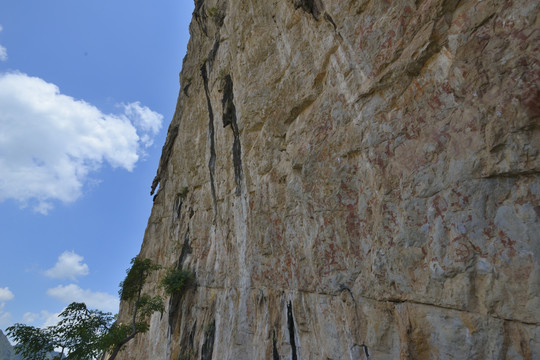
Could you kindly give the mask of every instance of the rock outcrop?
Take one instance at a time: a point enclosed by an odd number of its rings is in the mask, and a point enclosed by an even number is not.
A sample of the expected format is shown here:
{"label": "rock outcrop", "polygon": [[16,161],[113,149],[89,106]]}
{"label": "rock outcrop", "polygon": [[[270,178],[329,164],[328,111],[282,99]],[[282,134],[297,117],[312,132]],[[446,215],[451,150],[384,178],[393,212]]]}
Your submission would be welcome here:
{"label": "rock outcrop", "polygon": [[[167,312],[152,316],[150,331],[127,345],[122,359],[539,359],[540,354],[540,2],[533,0],[340,0],[196,0],[187,54],[180,77],[182,87],[154,184],[155,200],[140,254],[166,266],[175,266],[195,271],[197,287],[167,300]],[[150,293],[163,293],[156,285],[162,272],[155,274],[145,290]]]}
{"label": "rock outcrop", "polygon": [[16,354],[14,349],[13,347],[4,333],[0,329],[0,360],[21,360],[21,357]]}

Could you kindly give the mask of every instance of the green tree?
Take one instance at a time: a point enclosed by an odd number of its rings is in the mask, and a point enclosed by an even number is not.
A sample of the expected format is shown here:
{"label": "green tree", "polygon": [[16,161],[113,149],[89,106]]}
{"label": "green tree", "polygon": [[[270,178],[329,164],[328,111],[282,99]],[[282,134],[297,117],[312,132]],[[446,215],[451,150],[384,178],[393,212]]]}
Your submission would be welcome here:
{"label": "green tree", "polygon": [[163,299],[159,296],[150,297],[150,296],[142,293],[143,288],[148,277],[152,272],[161,269],[159,265],[155,264],[149,259],[141,259],[135,256],[131,262],[132,266],[127,270],[127,275],[124,281],[120,283],[120,287],[119,294],[121,299],[129,305],[133,307],[131,319],[131,324],[125,324],[115,323],[105,335],[101,339],[101,348],[110,353],[109,360],[115,359],[120,350],[132,339],[138,334],[148,331],[149,327],[147,319],[149,315],[157,311],[162,312],[164,311]]}
{"label": "green tree", "polygon": [[59,315],[60,319],[59,324],[42,329],[22,324],[17,324],[7,328],[7,332],[17,343],[14,350],[25,359],[34,360],[42,360],[55,349],[60,349],[59,359],[65,355],[68,359],[89,360],[96,358],[100,351],[98,347],[100,337],[107,332],[113,321],[113,315],[96,310],[89,310],[84,303],[73,302]]}
{"label": "green tree", "polygon": [[140,333],[144,333],[149,330],[148,318],[153,312],[164,312],[163,299],[159,296],[152,297],[143,293],[143,288],[149,275],[161,267],[148,259],[141,259],[137,257],[132,259],[131,266],[127,271],[126,279],[120,284],[119,296],[132,310],[131,320],[130,324],[124,324],[114,321],[114,317],[110,313],[106,313],[96,310],[89,310],[84,303],[72,303],[59,315],[60,321],[55,325],[42,329],[22,324],[16,324],[6,329],[8,335],[16,341],[15,349],[16,353],[22,355],[25,360],[42,360],[55,349],[60,349],[59,359],[80,360],[104,359],[109,354],[108,360],[114,360],[124,345]]}
{"label": "green tree", "polygon": [[17,323],[17,324],[7,328],[5,332],[17,342],[17,343],[14,347],[16,353],[23,356],[24,359],[31,360],[41,360],[45,358],[48,353],[54,350],[51,333],[48,329],[42,329]]}
{"label": "green tree", "polygon": [[78,303],[74,302],[67,307],[60,315],[61,319],[58,324],[52,327],[53,343],[54,347],[62,349],[61,355],[66,348],[68,358],[80,360],[90,360],[99,356],[102,351],[100,348],[101,339],[110,329],[114,319],[111,313],[105,313],[98,310],[89,310],[84,303]]}

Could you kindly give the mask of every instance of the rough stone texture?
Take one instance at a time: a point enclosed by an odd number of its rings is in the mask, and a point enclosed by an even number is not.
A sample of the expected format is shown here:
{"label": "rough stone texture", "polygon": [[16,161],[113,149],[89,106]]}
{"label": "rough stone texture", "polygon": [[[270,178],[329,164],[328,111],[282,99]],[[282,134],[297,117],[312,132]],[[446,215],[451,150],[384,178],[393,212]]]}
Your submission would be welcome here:
{"label": "rough stone texture", "polygon": [[[540,359],[540,2],[533,0],[418,0],[414,1],[334,0],[196,0],[190,42],[180,78],[182,87],[153,188],[157,193],[140,254],[166,266],[178,265],[196,272],[197,288],[169,300],[166,313],[152,316],[150,331],[128,345],[122,359],[508,359]],[[161,293],[156,284],[163,272],[155,274],[145,291]]]}

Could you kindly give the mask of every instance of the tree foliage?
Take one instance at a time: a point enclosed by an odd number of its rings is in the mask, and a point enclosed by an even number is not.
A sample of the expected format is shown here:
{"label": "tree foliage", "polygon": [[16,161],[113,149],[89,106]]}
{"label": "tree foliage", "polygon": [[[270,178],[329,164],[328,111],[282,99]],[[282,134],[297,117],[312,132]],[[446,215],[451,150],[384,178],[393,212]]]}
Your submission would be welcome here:
{"label": "tree foliage", "polygon": [[49,329],[42,329],[18,323],[6,329],[7,334],[14,339],[17,343],[14,347],[16,353],[23,356],[24,359],[31,360],[42,360],[50,352],[54,350],[54,348],[51,334]]}
{"label": "tree foliage", "polygon": [[101,337],[108,332],[114,320],[114,318],[111,313],[105,313],[98,310],[89,310],[84,303],[75,303],[69,305],[60,315],[61,321],[54,327],[53,338],[55,348],[68,349],[68,358],[83,360],[96,358],[102,352],[100,346]]}
{"label": "tree foliage", "polygon": [[42,360],[55,349],[60,349],[60,358],[65,355],[67,359],[90,360],[99,356],[100,350],[99,345],[100,337],[107,332],[113,321],[113,317],[110,313],[106,313],[96,310],[89,310],[84,303],[73,302],[59,316],[61,320],[55,325],[42,329],[22,324],[17,324],[7,328],[7,332],[17,343],[14,350],[25,359],[34,360]]}
{"label": "tree foliage", "polygon": [[127,273],[126,279],[119,284],[120,288],[119,293],[121,300],[129,301],[140,298],[140,296],[145,282],[150,273],[161,268],[159,265],[155,264],[149,259],[140,259],[136,257],[131,260],[131,267],[126,271]]}
{"label": "tree foliage", "polygon": [[164,288],[165,292],[169,295],[182,294],[184,290],[190,286],[193,282],[195,278],[193,273],[191,271],[173,268],[169,268],[160,283],[160,286]]}
{"label": "tree foliage", "polygon": [[107,360],[114,360],[125,344],[139,334],[149,330],[148,317],[154,313],[164,311],[163,299],[159,296],[152,297],[143,293],[143,288],[148,277],[152,272],[162,268],[148,259],[142,259],[135,257],[131,262],[131,266],[127,271],[126,279],[120,284],[119,296],[132,309],[131,324],[124,324],[114,321],[114,317],[110,313],[106,313],[96,310],[89,310],[84,303],[71,303],[59,316],[61,320],[55,325],[42,329],[22,324],[16,324],[6,329],[8,334],[17,342],[15,349],[16,353],[22,355],[25,360],[43,360],[53,349],[61,349],[60,358],[71,360],[80,360],[105,359],[106,354],[110,355]]}

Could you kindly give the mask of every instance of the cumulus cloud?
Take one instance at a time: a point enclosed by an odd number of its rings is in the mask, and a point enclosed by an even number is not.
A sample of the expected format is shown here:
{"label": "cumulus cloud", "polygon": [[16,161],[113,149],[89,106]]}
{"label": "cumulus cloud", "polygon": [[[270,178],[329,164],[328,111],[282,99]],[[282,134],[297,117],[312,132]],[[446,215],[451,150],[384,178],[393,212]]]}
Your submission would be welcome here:
{"label": "cumulus cloud", "polygon": [[27,324],[31,324],[38,320],[40,316],[39,314],[29,312],[25,312],[27,313],[23,314],[22,323]]}
{"label": "cumulus cloud", "polygon": [[40,316],[40,320],[41,318],[43,322],[41,326],[41,327],[46,328],[44,327],[52,326],[56,325],[60,320],[60,316],[59,318],[60,313],[51,313],[45,310],[42,310]]}
{"label": "cumulus cloud", "polygon": [[45,214],[53,208],[53,201],[72,202],[81,196],[83,187],[92,171],[96,171],[105,163],[132,171],[145,147],[150,146],[155,135],[161,127],[162,116],[137,102],[123,105],[123,114],[105,114],[96,107],[82,100],[77,100],[61,93],[58,87],[41,79],[18,73],[0,73],[0,129],[0,202],[9,199],[15,199],[23,206],[31,205],[35,211]]}
{"label": "cumulus cloud", "polygon": [[144,133],[141,137],[141,142],[147,147],[153,144],[153,138],[159,131],[161,129],[163,117],[162,115],[153,111],[147,107],[140,105],[140,102],[136,102],[123,105],[125,114],[129,117],[138,128]]}
{"label": "cumulus cloud", "polygon": [[94,292],[90,290],[81,289],[77,284],[70,284],[68,285],[61,285],[47,290],[48,295],[67,304],[74,302],[83,302],[90,308],[95,308],[103,311],[114,312],[118,312],[119,301],[117,297],[103,292]]}
{"label": "cumulus cloud", "polygon": [[8,312],[4,312],[5,303],[0,303],[0,326],[3,327],[9,325],[11,322],[11,314]]}
{"label": "cumulus cloud", "polygon": [[38,326],[44,328],[50,326],[56,325],[60,320],[59,315],[61,313],[51,313],[45,310],[43,310],[39,313],[26,312],[23,316],[22,323],[29,325]]}
{"label": "cumulus cloud", "polygon": [[[0,61],[6,61],[7,59],[7,49],[1,45],[0,46]],[[1,25],[0,24],[0,33],[3,29]]]}
{"label": "cumulus cloud", "polygon": [[0,326],[3,326],[9,324],[11,316],[12,315],[8,312],[4,312],[5,302],[13,299],[14,298],[14,294],[10,291],[8,287],[4,287],[6,288],[0,288]]}
{"label": "cumulus cloud", "polygon": [[14,294],[10,291],[8,287],[4,287],[6,288],[0,288],[0,302],[3,302],[8,301],[14,298]]}
{"label": "cumulus cloud", "polygon": [[72,251],[66,251],[59,256],[57,262],[54,267],[45,271],[45,275],[52,278],[63,279],[70,279],[75,282],[77,276],[83,276],[88,275],[89,271],[88,265],[82,262],[84,258]]}

